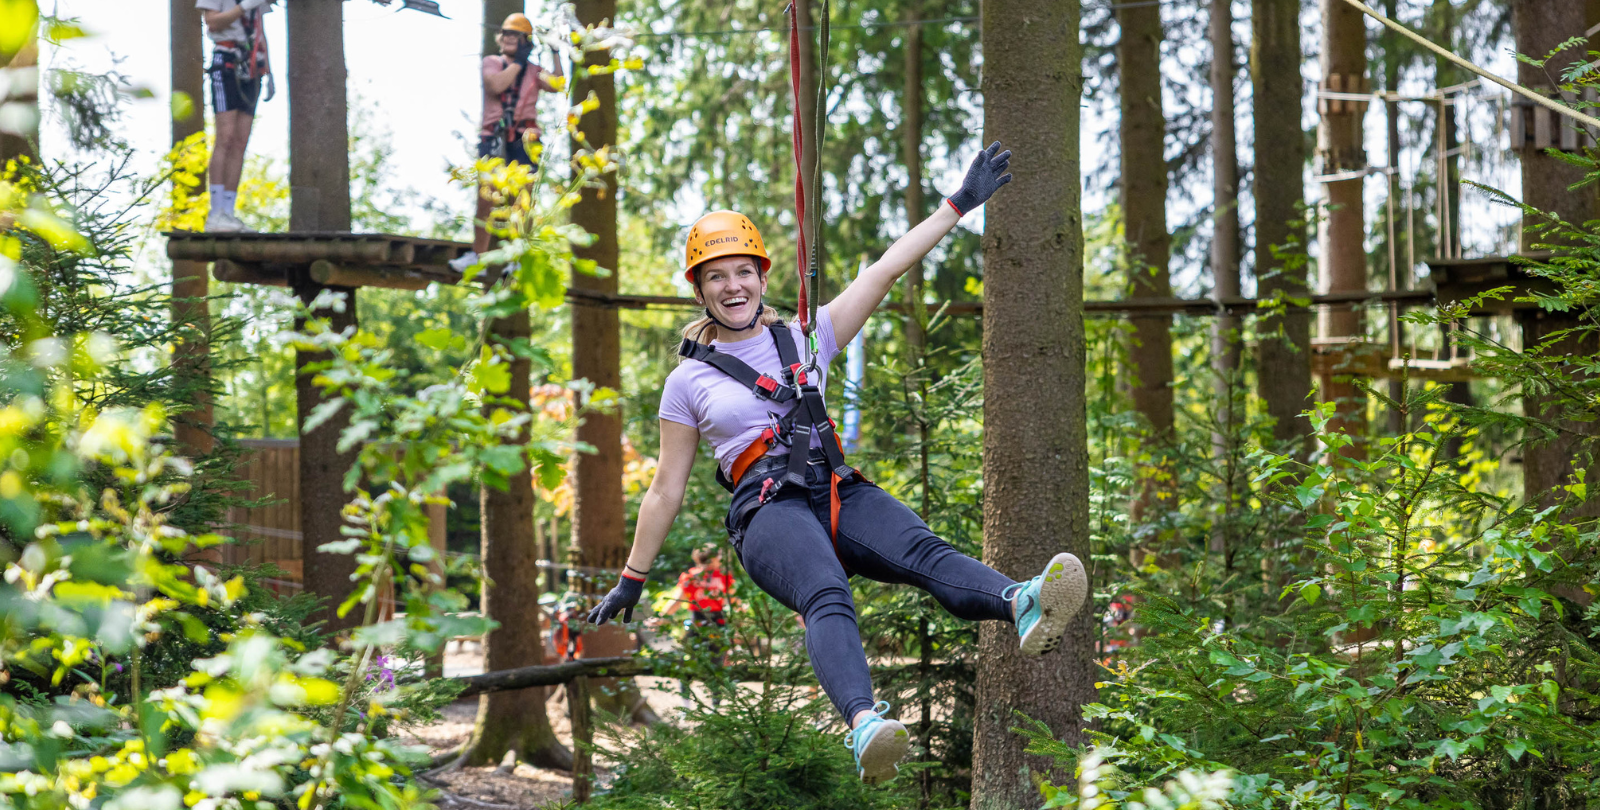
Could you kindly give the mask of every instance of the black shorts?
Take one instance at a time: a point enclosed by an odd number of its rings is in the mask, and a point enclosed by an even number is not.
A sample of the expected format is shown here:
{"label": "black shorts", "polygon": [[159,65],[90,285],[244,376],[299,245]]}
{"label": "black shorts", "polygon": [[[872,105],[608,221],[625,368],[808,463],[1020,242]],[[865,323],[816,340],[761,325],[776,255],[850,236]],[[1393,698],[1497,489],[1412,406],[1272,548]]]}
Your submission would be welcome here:
{"label": "black shorts", "polygon": [[[536,163],[527,152],[525,144],[521,137],[513,137],[506,145],[506,157],[509,163],[519,163],[531,167],[537,167]],[[480,138],[477,153],[478,158],[501,157],[495,150],[499,140],[493,137]]]}
{"label": "black shorts", "polygon": [[262,85],[261,77],[241,79],[237,57],[219,51],[215,53],[209,70],[213,108],[216,113],[238,111],[254,117]]}

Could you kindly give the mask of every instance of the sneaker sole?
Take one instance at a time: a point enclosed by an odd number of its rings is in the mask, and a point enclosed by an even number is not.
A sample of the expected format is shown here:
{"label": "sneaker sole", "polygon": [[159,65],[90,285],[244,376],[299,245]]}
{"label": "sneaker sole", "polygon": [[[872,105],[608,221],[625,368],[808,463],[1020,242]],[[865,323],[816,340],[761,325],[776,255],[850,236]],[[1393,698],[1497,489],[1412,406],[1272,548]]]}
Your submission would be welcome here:
{"label": "sneaker sole", "polygon": [[1058,646],[1068,623],[1079,611],[1084,603],[1088,588],[1086,575],[1079,558],[1069,553],[1061,553],[1052,558],[1046,569],[1039,595],[1040,618],[1021,639],[1021,653],[1029,655],[1038,655],[1050,652]]}
{"label": "sneaker sole", "polygon": [[860,779],[869,784],[877,784],[893,778],[899,773],[897,764],[909,751],[909,734],[904,724],[894,720],[887,720],[867,744],[860,757],[859,764]]}

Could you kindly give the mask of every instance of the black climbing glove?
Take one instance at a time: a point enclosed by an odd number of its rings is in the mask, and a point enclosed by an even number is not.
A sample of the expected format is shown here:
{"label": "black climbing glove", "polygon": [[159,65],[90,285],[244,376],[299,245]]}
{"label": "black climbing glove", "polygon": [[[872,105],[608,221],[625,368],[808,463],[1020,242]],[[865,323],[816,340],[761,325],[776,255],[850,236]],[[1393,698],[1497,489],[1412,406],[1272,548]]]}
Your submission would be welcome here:
{"label": "black climbing glove", "polygon": [[1012,180],[1012,175],[1007,172],[1011,155],[1009,150],[1001,152],[1001,144],[997,140],[974,159],[960,189],[946,200],[961,216],[970,213],[985,202],[1002,186]]}
{"label": "black climbing glove", "polygon": [[631,622],[633,609],[638,603],[642,595],[645,582],[623,575],[619,582],[587,616],[587,621],[596,625],[604,625],[620,612],[623,614],[622,622]]}
{"label": "black climbing glove", "polygon": [[530,41],[525,41],[514,54],[513,61],[524,68],[528,67],[533,49],[533,43]]}

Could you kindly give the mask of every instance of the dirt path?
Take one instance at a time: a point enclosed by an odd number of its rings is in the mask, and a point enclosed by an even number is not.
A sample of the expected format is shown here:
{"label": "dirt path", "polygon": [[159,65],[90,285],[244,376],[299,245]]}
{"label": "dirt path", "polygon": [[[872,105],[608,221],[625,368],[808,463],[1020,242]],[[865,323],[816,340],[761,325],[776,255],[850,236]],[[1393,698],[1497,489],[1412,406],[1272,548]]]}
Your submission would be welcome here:
{"label": "dirt path", "polygon": [[[441,810],[532,810],[559,806],[571,797],[571,776],[569,772],[538,768],[519,762],[512,767],[461,768],[436,774],[432,778],[436,787],[446,794],[437,802]],[[466,742],[472,731],[478,708],[478,699],[473,697],[445,706],[441,721],[429,726],[409,730],[400,736],[407,744],[426,745],[435,756],[456,749]],[[650,706],[660,717],[669,718],[675,715],[679,706],[678,681],[661,678],[641,677],[636,679]],[[446,651],[445,674],[449,676],[476,674],[483,671],[481,647],[471,642],[452,642]],[[547,712],[557,737],[565,745],[571,746],[571,731],[564,694],[553,689],[547,704]],[[598,777],[604,779],[605,758],[597,757]]]}

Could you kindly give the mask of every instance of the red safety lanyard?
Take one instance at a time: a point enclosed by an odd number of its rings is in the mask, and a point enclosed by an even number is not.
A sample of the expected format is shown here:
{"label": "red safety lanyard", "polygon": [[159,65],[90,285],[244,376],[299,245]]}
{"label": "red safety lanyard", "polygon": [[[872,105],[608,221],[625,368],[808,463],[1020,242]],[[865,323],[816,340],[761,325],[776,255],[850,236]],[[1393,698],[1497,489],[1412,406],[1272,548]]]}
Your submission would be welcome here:
{"label": "red safety lanyard", "polygon": [[789,54],[793,108],[792,124],[794,161],[796,170],[795,181],[795,204],[797,219],[799,249],[797,259],[796,270],[799,283],[798,318],[802,333],[809,336],[811,328],[808,318],[809,311],[805,269],[809,254],[805,229],[806,217],[806,205],[803,176],[802,156],[803,148],[803,128],[800,112],[800,79],[798,10],[792,1],[787,9],[790,19]]}

